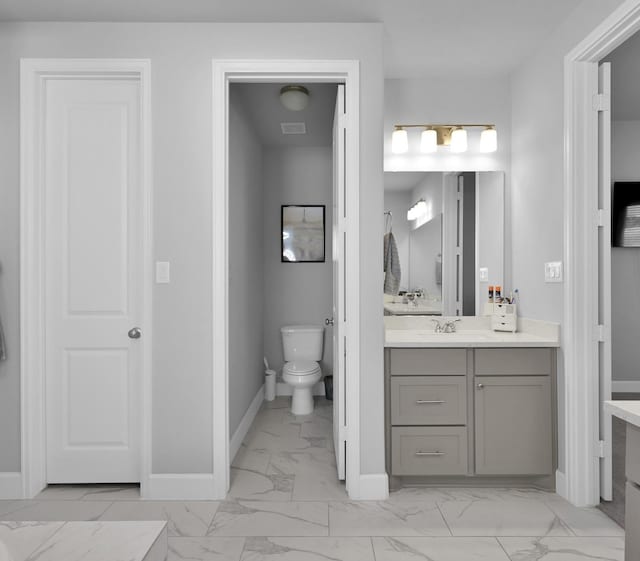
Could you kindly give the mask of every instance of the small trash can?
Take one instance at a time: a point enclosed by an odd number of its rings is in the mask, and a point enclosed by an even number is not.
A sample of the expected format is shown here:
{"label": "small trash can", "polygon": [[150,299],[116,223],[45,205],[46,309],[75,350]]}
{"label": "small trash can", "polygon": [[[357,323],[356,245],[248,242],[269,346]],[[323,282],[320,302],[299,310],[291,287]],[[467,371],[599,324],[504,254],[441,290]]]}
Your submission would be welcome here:
{"label": "small trash can", "polygon": [[270,368],[265,371],[265,401],[274,401],[276,394],[276,372]]}
{"label": "small trash can", "polygon": [[325,376],[324,380],[325,390],[325,396],[327,400],[333,400],[333,376]]}

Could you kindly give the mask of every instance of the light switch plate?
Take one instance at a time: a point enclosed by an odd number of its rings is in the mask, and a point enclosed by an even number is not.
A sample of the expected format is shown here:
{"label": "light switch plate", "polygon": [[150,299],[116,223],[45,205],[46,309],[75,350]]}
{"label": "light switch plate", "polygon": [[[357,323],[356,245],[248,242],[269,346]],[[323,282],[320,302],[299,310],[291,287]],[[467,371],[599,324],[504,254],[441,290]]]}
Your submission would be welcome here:
{"label": "light switch plate", "polygon": [[552,283],[559,283],[563,282],[563,270],[561,261],[557,261],[553,262],[547,262],[544,269],[545,273],[545,282]]}
{"label": "light switch plate", "polygon": [[479,268],[479,281],[482,282],[488,282],[489,278],[489,275],[488,268],[484,267],[480,267],[482,268]]}
{"label": "light switch plate", "polygon": [[156,261],[156,283],[161,284],[166,284],[170,283],[170,263],[166,261]]}

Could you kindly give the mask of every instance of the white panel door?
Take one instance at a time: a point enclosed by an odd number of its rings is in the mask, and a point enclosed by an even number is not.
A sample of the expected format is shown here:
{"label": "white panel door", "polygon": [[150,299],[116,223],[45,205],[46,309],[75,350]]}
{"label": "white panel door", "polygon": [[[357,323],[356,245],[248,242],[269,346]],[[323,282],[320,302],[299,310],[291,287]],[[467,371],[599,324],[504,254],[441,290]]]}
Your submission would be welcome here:
{"label": "white panel door", "polygon": [[346,469],[346,426],[345,358],[346,354],[345,309],[345,282],[344,261],[347,240],[345,226],[346,212],[345,195],[345,137],[346,133],[345,122],[345,85],[338,85],[333,127],[333,254],[333,419],[334,445],[339,479],[344,481]]}
{"label": "white panel door", "polygon": [[140,480],[140,423],[139,418],[142,341],[128,331],[140,324],[142,312],[142,198],[140,178],[140,86],[136,79],[96,78],[50,79],[45,90],[44,175],[46,194],[46,411],[47,483],[136,482]]}
{"label": "white panel door", "polygon": [[613,500],[612,447],[612,416],[604,411],[603,402],[611,399],[612,361],[611,320],[611,113],[610,109],[611,91],[611,63],[604,63],[599,66],[599,92],[601,101],[599,105],[598,120],[598,148],[599,152],[598,163],[598,208],[601,209],[598,232],[599,255],[598,288],[598,323],[603,326],[599,347],[600,393],[600,439],[603,443],[602,449],[603,453],[600,462],[600,477],[601,497],[605,500]]}

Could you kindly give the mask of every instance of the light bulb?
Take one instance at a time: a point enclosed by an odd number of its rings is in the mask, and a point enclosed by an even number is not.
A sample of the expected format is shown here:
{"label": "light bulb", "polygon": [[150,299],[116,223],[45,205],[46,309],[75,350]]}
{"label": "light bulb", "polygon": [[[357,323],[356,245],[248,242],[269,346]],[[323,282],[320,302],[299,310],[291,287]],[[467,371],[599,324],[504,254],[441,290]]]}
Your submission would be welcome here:
{"label": "light bulb", "polygon": [[401,128],[396,128],[392,134],[392,152],[395,154],[402,154],[408,152],[408,138],[407,131]]}
{"label": "light bulb", "polygon": [[480,138],[480,152],[486,153],[493,152],[497,151],[497,132],[495,128],[491,127],[486,127],[482,132]]}
{"label": "light bulb", "polygon": [[467,151],[467,133],[465,129],[461,128],[457,128],[453,130],[451,135],[450,148],[451,152],[456,153],[461,153]]}
{"label": "light bulb", "polygon": [[420,151],[423,153],[433,153],[437,151],[437,131],[434,129],[427,129],[422,132],[421,137]]}

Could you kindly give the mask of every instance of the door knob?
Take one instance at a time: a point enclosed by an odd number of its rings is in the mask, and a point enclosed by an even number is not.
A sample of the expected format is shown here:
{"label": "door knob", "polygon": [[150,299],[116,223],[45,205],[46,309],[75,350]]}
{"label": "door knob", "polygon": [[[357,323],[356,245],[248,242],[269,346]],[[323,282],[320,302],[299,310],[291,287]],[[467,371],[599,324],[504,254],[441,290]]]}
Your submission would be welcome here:
{"label": "door knob", "polygon": [[138,327],[134,327],[128,331],[128,337],[132,339],[139,339],[141,336],[141,329]]}
{"label": "door knob", "polygon": [[333,326],[334,324],[334,319],[332,318],[326,318],[325,321],[325,325],[329,326]]}
{"label": "door knob", "polygon": [[482,383],[478,383],[477,386],[478,389],[480,389],[484,388],[484,385]]}

